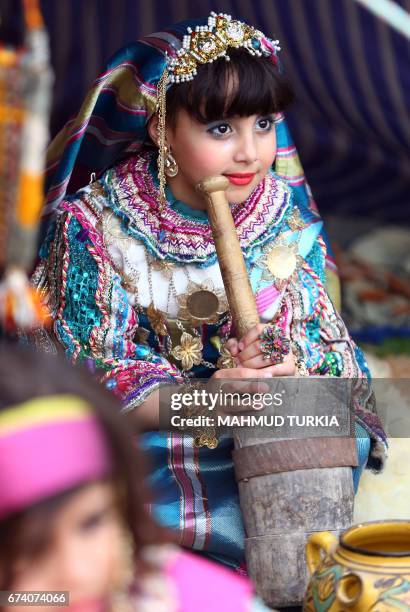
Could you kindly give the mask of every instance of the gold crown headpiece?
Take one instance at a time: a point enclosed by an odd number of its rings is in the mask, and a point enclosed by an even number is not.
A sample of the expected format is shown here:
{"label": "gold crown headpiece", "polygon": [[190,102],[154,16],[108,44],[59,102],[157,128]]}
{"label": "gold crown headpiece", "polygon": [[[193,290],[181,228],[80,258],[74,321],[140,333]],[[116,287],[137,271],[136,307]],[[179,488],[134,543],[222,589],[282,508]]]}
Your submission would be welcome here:
{"label": "gold crown headpiece", "polygon": [[229,61],[228,48],[245,48],[251,55],[260,56],[276,56],[276,52],[280,50],[279,41],[272,41],[266,38],[262,32],[240,21],[232,19],[230,15],[219,13],[211,12],[207,25],[196,26],[195,30],[188,28],[182,42],[182,46],[176,53],[176,57],[170,59],[167,67],[169,83],[177,83],[192,80],[197,73],[197,65],[210,63],[222,56]]}

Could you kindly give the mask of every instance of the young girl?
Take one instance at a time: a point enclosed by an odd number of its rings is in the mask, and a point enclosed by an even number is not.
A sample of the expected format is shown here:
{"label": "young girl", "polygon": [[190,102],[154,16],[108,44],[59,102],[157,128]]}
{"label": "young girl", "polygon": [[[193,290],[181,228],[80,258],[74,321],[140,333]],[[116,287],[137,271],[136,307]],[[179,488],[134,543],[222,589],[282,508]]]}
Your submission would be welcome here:
{"label": "young girl", "polygon": [[[199,23],[183,23],[147,37],[117,53],[91,89],[77,117],[68,123],[52,144],[49,152],[48,233],[41,252],[43,259],[33,278],[39,289],[47,293],[54,322],[54,336],[74,362],[85,360],[104,370],[103,381],[124,403],[124,412],[148,432],[143,443],[151,461],[156,515],[162,523],[179,531],[181,543],[236,567],[243,560],[243,531],[231,458],[232,442],[225,438],[217,445],[174,433],[167,435],[158,432],[158,388],[184,382],[191,377],[258,378],[304,374],[363,378],[368,372],[362,355],[354,344],[326,292],[328,261],[321,220],[311,199],[282,112],[293,96],[281,73],[277,55],[278,45],[253,28],[226,15],[213,14]],[[211,174],[225,175],[229,181],[227,195],[262,323],[242,338],[235,337],[205,206],[195,187],[200,180]],[[372,447],[369,463],[379,464],[384,451],[384,437],[374,416],[362,405],[357,407],[357,422],[361,425],[360,469],[355,472],[356,481]]]}
{"label": "young girl", "polygon": [[[123,420],[115,414],[118,408],[111,394],[79,368],[75,371],[64,360],[2,347],[0,356],[0,590],[10,592],[9,605],[0,604],[6,612],[26,610],[31,599],[19,599],[13,592],[30,591],[38,592],[67,591],[71,609],[76,612],[101,612],[111,610],[147,612],[183,612],[217,610],[224,611],[261,612],[267,608],[252,598],[251,587],[247,580],[221,567],[179,550],[169,535],[153,521],[144,508],[146,497],[141,459]],[[36,609],[50,610],[50,595],[36,603]],[[54,605],[69,605],[55,594]]]}

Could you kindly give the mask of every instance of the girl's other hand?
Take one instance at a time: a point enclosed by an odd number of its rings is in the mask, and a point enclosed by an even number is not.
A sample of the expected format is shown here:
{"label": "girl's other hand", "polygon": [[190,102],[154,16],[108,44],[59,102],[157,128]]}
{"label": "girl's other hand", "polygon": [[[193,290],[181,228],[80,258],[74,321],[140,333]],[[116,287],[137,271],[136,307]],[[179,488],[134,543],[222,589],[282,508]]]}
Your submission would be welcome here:
{"label": "girl's other hand", "polygon": [[[238,367],[233,370],[244,369],[245,371],[244,375],[237,378],[248,378],[252,377],[259,378],[263,376],[262,372],[268,376],[293,376],[297,375],[296,364],[292,351],[285,355],[282,363],[276,365],[270,364],[270,361],[264,358],[264,354],[261,349],[261,340],[260,336],[265,328],[265,324],[257,324],[239,341],[235,338],[229,339],[225,345],[235,359]],[[245,375],[248,370],[256,372],[251,376]]]}
{"label": "girl's other hand", "polygon": [[[250,395],[258,393],[259,394],[269,392],[269,385],[261,381],[261,379],[273,378],[271,372],[262,372],[256,369],[237,367],[218,370],[210,377],[208,385],[211,391],[220,390],[224,393],[229,394]],[[262,409],[262,407],[258,408],[254,408],[247,403],[243,406],[239,398],[230,400],[229,405],[218,405],[217,409],[219,414],[232,414],[238,412],[249,412]],[[259,379],[251,382],[248,379]]]}

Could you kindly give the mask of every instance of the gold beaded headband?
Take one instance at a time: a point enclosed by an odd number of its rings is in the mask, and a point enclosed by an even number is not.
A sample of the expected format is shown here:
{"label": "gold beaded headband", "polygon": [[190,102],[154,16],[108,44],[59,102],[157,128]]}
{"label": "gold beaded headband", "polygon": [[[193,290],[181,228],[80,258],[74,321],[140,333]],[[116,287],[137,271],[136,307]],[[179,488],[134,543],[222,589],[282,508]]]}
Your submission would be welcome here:
{"label": "gold beaded headband", "polygon": [[279,49],[279,41],[268,41],[262,32],[238,20],[233,20],[230,15],[211,12],[207,25],[197,26],[193,31],[189,26],[182,42],[182,46],[177,52],[176,56],[170,60],[168,66],[169,82],[176,83],[192,80],[197,72],[197,65],[213,62],[220,57],[225,57],[228,61],[227,49],[232,48],[245,48],[250,54],[258,56],[264,55],[268,56],[275,55]]}

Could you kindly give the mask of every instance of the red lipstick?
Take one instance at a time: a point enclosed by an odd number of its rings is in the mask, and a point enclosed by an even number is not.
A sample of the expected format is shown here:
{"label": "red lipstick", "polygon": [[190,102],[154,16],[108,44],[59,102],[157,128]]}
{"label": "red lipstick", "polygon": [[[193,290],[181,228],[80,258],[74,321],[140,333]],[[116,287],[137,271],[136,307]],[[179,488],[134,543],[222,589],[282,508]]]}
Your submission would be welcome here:
{"label": "red lipstick", "polygon": [[253,179],[255,175],[255,173],[232,173],[230,174],[225,174],[226,177],[232,184],[240,186],[248,185]]}

